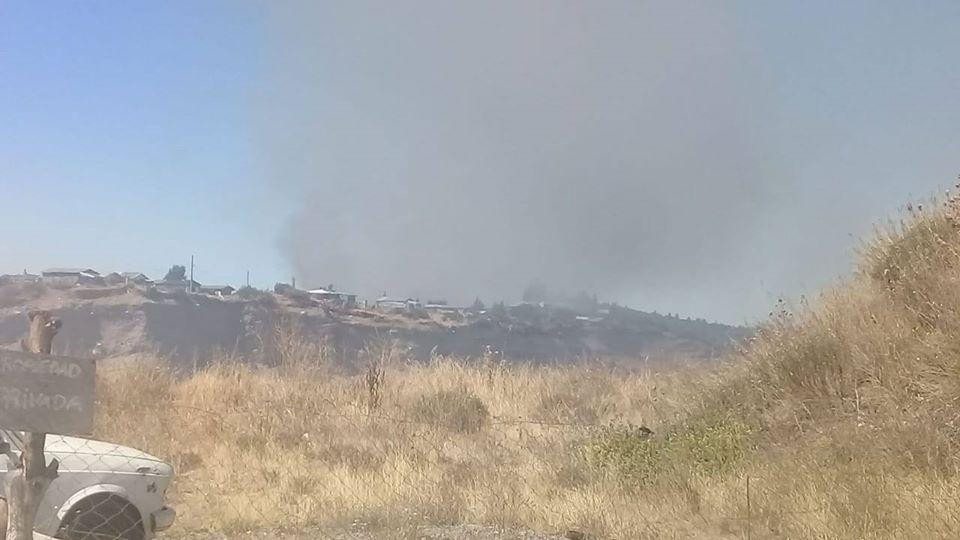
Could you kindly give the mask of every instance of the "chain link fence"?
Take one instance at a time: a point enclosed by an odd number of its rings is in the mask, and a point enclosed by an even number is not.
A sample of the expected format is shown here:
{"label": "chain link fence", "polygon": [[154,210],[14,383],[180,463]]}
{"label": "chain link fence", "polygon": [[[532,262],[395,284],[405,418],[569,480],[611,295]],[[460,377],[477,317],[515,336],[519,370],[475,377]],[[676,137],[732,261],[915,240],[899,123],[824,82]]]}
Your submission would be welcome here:
{"label": "chain link fence", "polygon": [[[45,452],[48,462],[58,461],[58,476],[47,489],[36,516],[34,530],[42,535],[65,539],[114,539],[141,540],[168,526],[173,520],[173,511],[165,506],[164,500],[173,474],[171,466],[143,452],[119,445],[82,438],[47,435]],[[0,472],[18,472],[20,456],[25,444],[24,434],[16,431],[0,430],[7,451],[0,458]]]}
{"label": "chain link fence", "polygon": [[[947,485],[902,484],[888,473],[830,471],[831,478],[788,478],[788,469],[766,475],[739,470],[735,459],[729,467],[698,466],[682,474],[669,457],[643,453],[665,437],[641,426],[621,430],[631,424],[611,411],[623,403],[605,397],[616,379],[589,369],[542,381],[535,372],[448,363],[371,373],[328,374],[222,365],[183,377],[160,368],[135,368],[101,384],[101,405],[95,436],[121,444],[49,435],[46,455],[60,462],[59,477],[51,484],[37,519],[36,531],[55,538],[136,540],[151,537],[192,539],[347,538],[520,538],[530,540],[605,538],[799,538],[823,522],[823,530],[857,519],[887,525],[907,538],[918,529],[944,539],[960,527],[955,510],[958,492]],[[630,432],[636,440],[609,445],[632,460],[664,469],[651,475],[597,458],[597,439]],[[706,448],[732,444],[738,436],[704,432],[697,441]],[[567,381],[575,388],[542,395],[546,387]],[[532,403],[528,416],[517,415],[516,402]],[[625,393],[636,394],[655,382],[649,379],[629,389]],[[16,432],[2,432],[15,449],[21,443]],[[738,449],[718,449],[736,458]],[[661,447],[685,452],[682,445]]]}

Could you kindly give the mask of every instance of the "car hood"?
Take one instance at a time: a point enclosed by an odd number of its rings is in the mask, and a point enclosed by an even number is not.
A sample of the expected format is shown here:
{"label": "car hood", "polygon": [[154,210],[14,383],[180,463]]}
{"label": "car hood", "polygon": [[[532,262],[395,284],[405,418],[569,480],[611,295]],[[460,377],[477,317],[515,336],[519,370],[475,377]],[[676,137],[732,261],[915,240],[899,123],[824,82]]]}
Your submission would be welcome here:
{"label": "car hood", "polygon": [[139,450],[117,444],[89,439],[56,435],[48,435],[45,448],[47,454],[57,458],[62,464],[61,469],[75,467],[103,469],[167,476],[172,476],[172,467],[156,457]]}

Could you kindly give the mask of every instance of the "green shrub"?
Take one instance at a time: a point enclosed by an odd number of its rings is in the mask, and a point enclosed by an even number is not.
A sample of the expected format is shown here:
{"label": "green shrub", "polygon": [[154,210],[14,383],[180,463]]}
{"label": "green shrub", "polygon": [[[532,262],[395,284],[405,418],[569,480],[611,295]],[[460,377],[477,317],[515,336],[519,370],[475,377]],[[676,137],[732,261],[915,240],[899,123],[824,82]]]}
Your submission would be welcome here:
{"label": "green shrub", "polygon": [[240,288],[237,292],[239,297],[244,300],[249,300],[258,299],[265,294],[264,292],[251,286],[247,285]]}
{"label": "green shrub", "polygon": [[709,474],[725,472],[744,457],[749,449],[749,437],[752,431],[748,425],[737,419],[725,417],[712,420],[703,420],[693,425],[674,439],[679,446],[680,454],[686,458],[698,472]]}
{"label": "green shrub", "polygon": [[751,430],[746,423],[731,417],[711,417],[707,416],[679,427],[664,436],[655,436],[645,428],[627,424],[605,426],[597,431],[584,448],[583,456],[590,465],[613,472],[625,482],[645,484],[652,483],[669,472],[682,473],[714,474],[726,471],[744,457],[748,450]]}
{"label": "green shrub", "polygon": [[630,482],[649,483],[662,471],[667,460],[668,439],[654,437],[643,428],[627,424],[615,424],[599,428],[584,449],[584,457],[589,464],[597,468],[612,470],[623,479]]}

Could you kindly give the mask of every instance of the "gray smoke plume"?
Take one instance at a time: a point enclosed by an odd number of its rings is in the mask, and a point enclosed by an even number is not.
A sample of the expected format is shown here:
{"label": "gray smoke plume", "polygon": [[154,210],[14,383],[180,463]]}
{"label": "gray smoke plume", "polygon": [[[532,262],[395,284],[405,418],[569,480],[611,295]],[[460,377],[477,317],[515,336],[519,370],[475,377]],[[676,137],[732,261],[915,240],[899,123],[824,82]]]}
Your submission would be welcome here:
{"label": "gray smoke plume", "polygon": [[[820,265],[787,247],[775,248],[793,233],[802,218],[777,214],[794,203],[790,178],[772,164],[767,116],[769,84],[733,19],[719,3],[648,2],[428,2],[275,3],[268,9],[272,46],[264,58],[266,86],[258,92],[257,110],[270,174],[282,191],[299,200],[299,208],[283,233],[282,244],[303,285],[334,285],[366,295],[441,297],[452,301],[517,299],[530,279],[539,278],[554,290],[591,292],[641,308],[681,312],[738,322],[766,311],[774,294],[796,286],[794,277]],[[850,244],[838,231],[831,255]],[[828,270],[840,271],[846,263],[833,263]]]}

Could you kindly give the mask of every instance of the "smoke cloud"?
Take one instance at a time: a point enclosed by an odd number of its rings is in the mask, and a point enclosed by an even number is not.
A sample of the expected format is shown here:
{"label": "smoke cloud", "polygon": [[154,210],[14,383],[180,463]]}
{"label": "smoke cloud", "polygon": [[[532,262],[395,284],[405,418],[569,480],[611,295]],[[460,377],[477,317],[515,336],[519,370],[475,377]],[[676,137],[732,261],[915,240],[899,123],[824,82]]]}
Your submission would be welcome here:
{"label": "smoke cloud", "polygon": [[648,2],[433,2],[276,3],[269,10],[270,49],[263,59],[266,84],[257,96],[258,123],[273,183],[299,202],[280,242],[302,283],[316,286],[329,284],[365,295],[417,296],[457,301],[519,299],[525,285],[536,277],[559,291],[586,291],[635,306],[739,322],[767,311],[773,294],[788,286],[783,273],[806,271],[818,261],[783,260],[793,247],[774,249],[801,219],[778,214],[791,204],[790,179],[770,162],[769,83],[733,18],[719,3]]}

